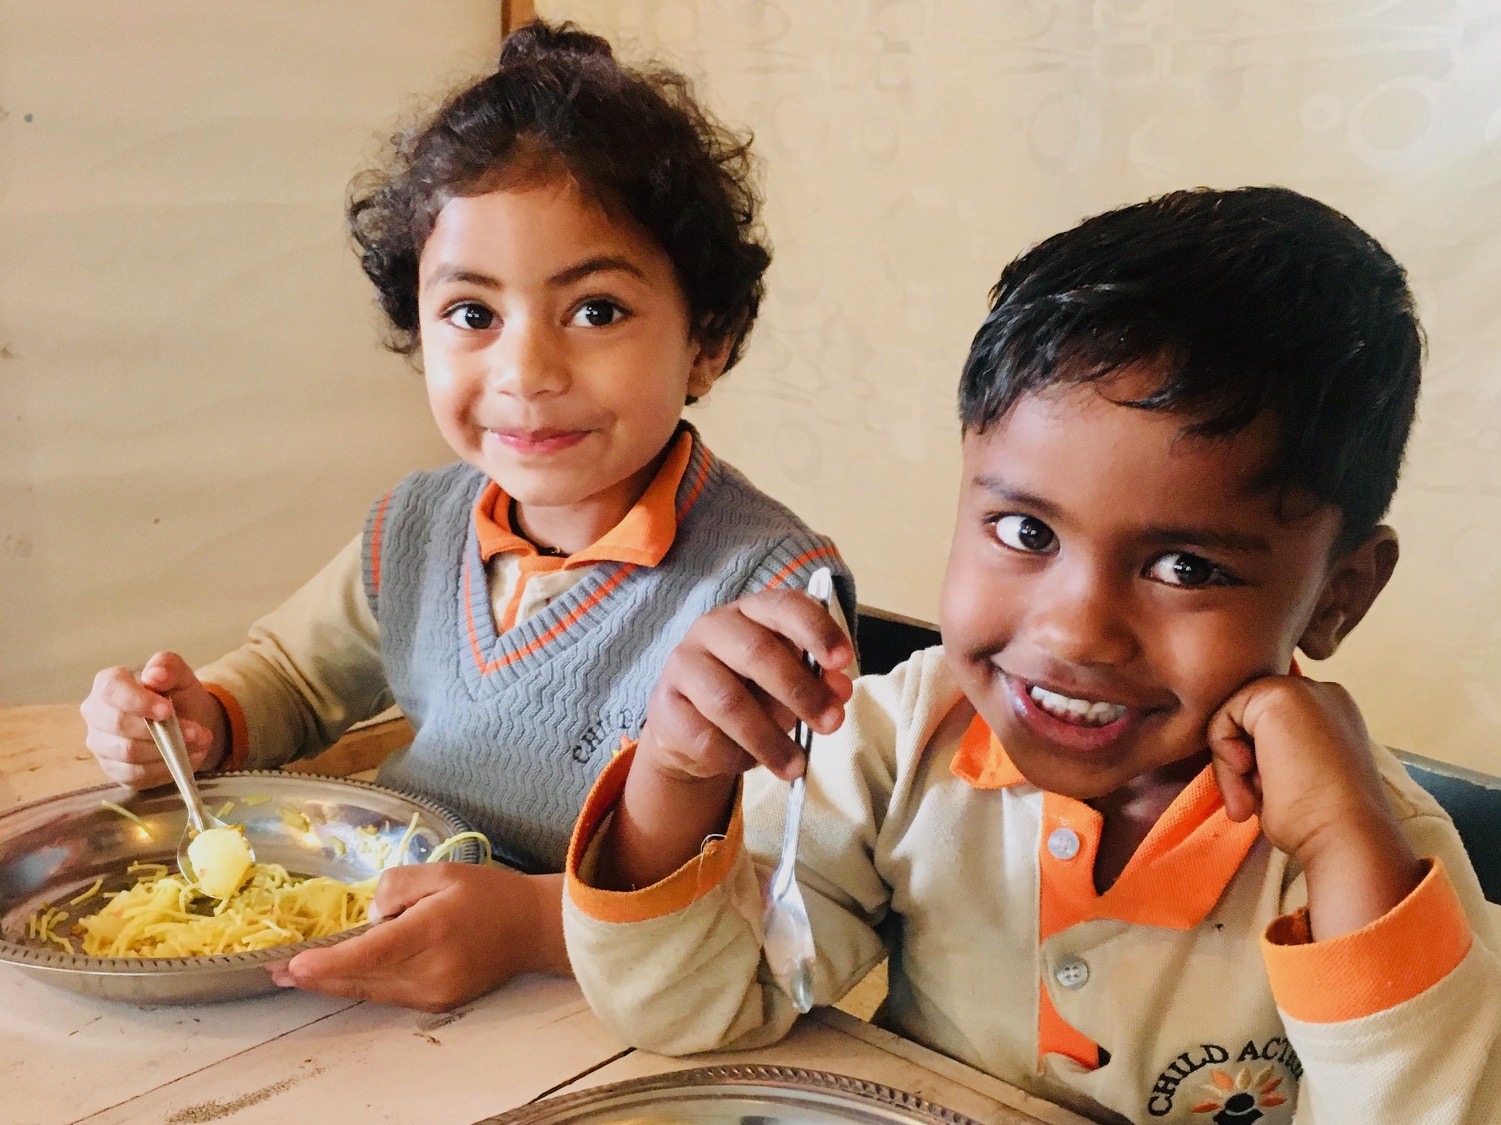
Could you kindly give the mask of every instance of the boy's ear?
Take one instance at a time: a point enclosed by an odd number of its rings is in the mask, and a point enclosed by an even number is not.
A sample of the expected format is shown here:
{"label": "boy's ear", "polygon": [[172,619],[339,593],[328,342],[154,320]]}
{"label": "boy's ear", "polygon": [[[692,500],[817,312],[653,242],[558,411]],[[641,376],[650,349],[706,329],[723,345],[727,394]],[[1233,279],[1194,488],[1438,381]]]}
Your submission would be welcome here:
{"label": "boy's ear", "polygon": [[1299,648],[1312,659],[1321,660],[1332,656],[1342,641],[1364,616],[1392,575],[1399,557],[1398,539],[1393,529],[1379,524],[1363,542],[1334,561],[1312,616],[1299,642]]}
{"label": "boy's ear", "polygon": [[700,335],[697,339],[698,350],[689,373],[687,393],[691,401],[707,394],[724,370],[732,346],[732,338],[728,336],[717,339],[709,339]]}

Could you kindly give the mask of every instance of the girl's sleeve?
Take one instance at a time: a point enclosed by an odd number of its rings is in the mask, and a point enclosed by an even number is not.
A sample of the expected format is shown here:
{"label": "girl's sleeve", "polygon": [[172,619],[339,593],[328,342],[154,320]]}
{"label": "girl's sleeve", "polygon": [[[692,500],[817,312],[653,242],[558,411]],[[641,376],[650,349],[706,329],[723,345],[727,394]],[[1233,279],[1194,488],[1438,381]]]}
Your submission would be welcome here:
{"label": "girl's sleeve", "polygon": [[252,625],[245,644],[198,671],[199,677],[224,705],[231,724],[231,747],[222,769],[276,768],[292,760],[314,756],[335,742],[351,725],[379,714],[393,704],[381,657],[379,630],[365,594],[361,565],[361,537],[357,537],[291,598]]}

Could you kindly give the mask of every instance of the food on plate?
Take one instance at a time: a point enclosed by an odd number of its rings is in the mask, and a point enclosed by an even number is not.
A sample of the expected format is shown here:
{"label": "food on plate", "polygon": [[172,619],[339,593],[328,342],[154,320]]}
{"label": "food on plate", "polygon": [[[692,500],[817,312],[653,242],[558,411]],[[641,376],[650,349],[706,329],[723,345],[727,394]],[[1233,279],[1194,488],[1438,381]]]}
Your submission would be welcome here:
{"label": "food on plate", "polygon": [[188,845],[187,854],[200,889],[211,898],[222,900],[230,898],[242,885],[254,865],[253,854],[241,828],[236,827],[209,828],[195,835]]}

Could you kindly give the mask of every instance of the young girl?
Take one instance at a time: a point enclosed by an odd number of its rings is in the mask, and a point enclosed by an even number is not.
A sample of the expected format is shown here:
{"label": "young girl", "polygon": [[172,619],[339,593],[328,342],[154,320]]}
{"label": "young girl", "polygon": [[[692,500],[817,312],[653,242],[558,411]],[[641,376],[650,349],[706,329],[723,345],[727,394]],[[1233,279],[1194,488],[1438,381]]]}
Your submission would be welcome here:
{"label": "young girl", "polygon": [[398,139],[389,168],[355,183],[348,219],[400,353],[420,352],[433,418],[461,461],[408,477],[371,508],[364,532],[300,592],[253,627],[246,645],[195,674],[176,653],[156,653],[135,679],[124,667],[102,670],[82,707],[90,748],[110,778],[141,789],[168,781],[144,722],[175,707],[199,771],[273,767],[321,752],[352,724],[397,703],[417,734],[379,770],[378,781],[439,801],[485,832],[507,866],[419,865],[384,874],[371,913],[383,923],[334,947],[304,952],[277,971],[280,984],[437,1010],[463,1002],[524,971],[569,972],[560,932],[561,876],[569,831],[589,786],[624,740],[636,737],[665,657],[699,614],[762,587],[801,587],[820,564],[835,568],[845,619],[854,620],[853,585],[833,546],[711,454],[679,414],[735,363],[758,309],[769,251],[757,241],[747,145],[707,117],[678,73],[622,67],[604,41],[571,27],[530,24],[506,39],[497,70],[451,99],[423,126]]}

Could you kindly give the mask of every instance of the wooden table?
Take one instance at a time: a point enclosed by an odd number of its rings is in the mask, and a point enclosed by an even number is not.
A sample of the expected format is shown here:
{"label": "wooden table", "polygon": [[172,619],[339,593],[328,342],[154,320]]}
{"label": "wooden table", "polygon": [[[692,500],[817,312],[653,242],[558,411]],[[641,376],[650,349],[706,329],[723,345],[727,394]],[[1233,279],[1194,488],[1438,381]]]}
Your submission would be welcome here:
{"label": "wooden table", "polygon": [[[677,1069],[734,1062],[779,1065],[835,1072],[914,1092],[929,1101],[996,1125],[1084,1125],[1083,1119],[845,1013],[821,1008],[810,1015],[780,1044],[756,1051],[670,1058],[626,1047],[594,1017],[573,981],[524,977],[457,1011],[436,1015],[291,991],[237,1002],[181,1007],[151,1007],[91,1000],[41,982],[9,965],[0,965],[0,1119],[7,1125],[108,1125],[149,1122],[162,1125],[378,1122],[465,1125],[545,1096]],[[72,707],[0,708],[0,812],[38,797],[98,783],[100,776],[82,742],[82,724]],[[363,764],[362,750],[347,746],[327,762]]]}

